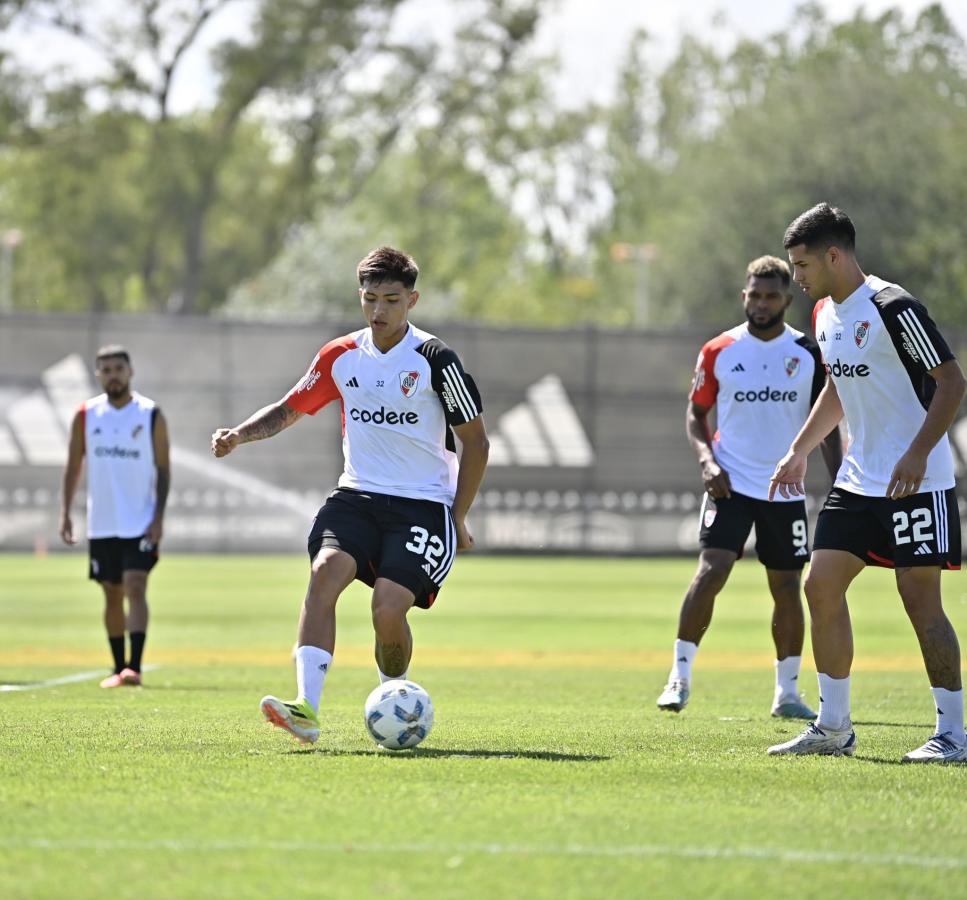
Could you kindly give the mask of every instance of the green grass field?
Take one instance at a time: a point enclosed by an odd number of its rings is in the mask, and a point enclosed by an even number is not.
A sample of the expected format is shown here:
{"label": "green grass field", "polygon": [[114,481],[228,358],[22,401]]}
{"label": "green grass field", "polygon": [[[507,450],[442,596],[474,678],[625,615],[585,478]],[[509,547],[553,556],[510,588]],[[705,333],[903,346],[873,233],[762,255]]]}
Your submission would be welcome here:
{"label": "green grass field", "polygon": [[[410,675],[430,691],[436,707],[436,727],[423,746],[397,755],[375,749],[362,726],[362,701],[376,682],[366,591],[355,585],[341,601],[336,655],[323,697],[321,741],[308,750],[262,722],[257,705],[263,693],[294,694],[290,650],[307,570],[302,557],[182,557],[165,558],[152,578],[146,687],[101,691],[96,680],[0,693],[0,898],[334,897],[437,898],[964,896],[967,871],[967,767],[899,766],[901,755],[931,735],[933,711],[916,643],[887,572],[866,571],[851,595],[856,641],[853,712],[859,744],[856,758],[767,758],[764,748],[797,732],[800,726],[769,718],[773,676],[768,602],[762,570],[752,561],[738,564],[697,660],[691,704],[680,717],[656,711],[654,703],[667,672],[681,594],[692,573],[692,561],[461,558],[433,611],[411,614],[417,647]],[[0,683],[24,685],[107,667],[99,590],[85,579],[84,554],[40,558],[0,555]],[[944,577],[946,606],[962,637],[967,636],[967,578],[959,573]],[[802,681],[808,700],[817,700],[809,648]]]}

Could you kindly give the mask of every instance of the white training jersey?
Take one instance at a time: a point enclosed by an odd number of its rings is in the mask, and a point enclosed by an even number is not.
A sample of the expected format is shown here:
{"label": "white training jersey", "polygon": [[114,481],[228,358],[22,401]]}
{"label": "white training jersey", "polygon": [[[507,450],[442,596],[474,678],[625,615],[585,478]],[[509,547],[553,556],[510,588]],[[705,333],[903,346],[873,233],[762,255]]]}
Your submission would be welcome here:
{"label": "white training jersey", "polygon": [[153,439],[153,429],[157,408],[154,401],[133,391],[132,398],[124,407],[115,408],[104,393],[85,402],[80,410],[83,416],[88,488],[87,492],[88,538],[118,537],[123,538],[140,537],[146,532],[154,516],[156,504],[156,467]]}
{"label": "white training jersey", "polygon": [[369,327],[331,341],[319,351],[305,375],[283,399],[296,411],[312,414],[337,398],[342,406],[344,470],[337,483],[341,487],[452,504],[456,488],[457,459],[452,428],[470,421],[482,413],[482,405],[478,389],[454,352],[433,335],[410,325],[403,339],[385,354],[374,345]]}
{"label": "white training jersey", "polygon": [[[768,342],[754,336],[745,323],[724,332],[704,345],[698,357],[690,395],[692,401],[704,407],[717,406],[717,429],[711,444],[717,464],[727,472],[733,491],[757,499],[767,500],[769,483],[776,466],[803,425],[825,379],[817,346],[801,332],[786,324],[783,332]],[[778,494],[773,500],[787,502],[800,498],[785,498]]]}
{"label": "white training jersey", "polygon": [[[827,372],[835,383],[848,427],[848,445],[834,485],[860,495],[885,497],[893,469],[920,429],[937,385],[927,371],[955,357],[923,305],[899,286],[869,275],[863,284],[840,304],[827,297],[816,304],[813,315],[814,328]],[[955,485],[954,463],[947,435],[943,436],[928,456],[921,492],[945,490]]]}

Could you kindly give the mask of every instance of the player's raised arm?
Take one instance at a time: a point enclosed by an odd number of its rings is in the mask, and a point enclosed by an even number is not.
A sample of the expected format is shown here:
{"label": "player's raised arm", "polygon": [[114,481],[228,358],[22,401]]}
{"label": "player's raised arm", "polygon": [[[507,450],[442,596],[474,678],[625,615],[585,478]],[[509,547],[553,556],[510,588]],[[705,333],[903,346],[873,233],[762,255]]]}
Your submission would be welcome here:
{"label": "player's raised arm", "polygon": [[78,542],[74,535],[70,511],[74,496],[80,481],[85,453],[84,410],[80,409],[76,412],[71,425],[67,462],[63,473],[59,533],[65,543],[71,545]]}
{"label": "player's raised arm", "polygon": [[305,414],[294,409],[284,400],[280,400],[259,410],[242,423],[234,428],[219,428],[213,433],[211,445],[214,456],[218,458],[226,456],[240,444],[261,440],[274,436],[300,419]]}

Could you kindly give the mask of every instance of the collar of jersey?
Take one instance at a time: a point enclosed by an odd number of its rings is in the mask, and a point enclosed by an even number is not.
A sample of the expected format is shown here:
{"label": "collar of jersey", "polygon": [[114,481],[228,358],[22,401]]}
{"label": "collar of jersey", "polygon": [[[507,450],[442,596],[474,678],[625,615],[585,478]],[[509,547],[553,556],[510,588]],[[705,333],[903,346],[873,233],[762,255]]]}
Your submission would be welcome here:
{"label": "collar of jersey", "polygon": [[406,331],[401,339],[396,345],[386,352],[381,351],[377,346],[374,341],[371,328],[368,327],[364,330],[367,335],[367,342],[371,351],[373,356],[378,359],[387,359],[391,358],[405,347],[408,343],[413,332],[413,328],[412,324],[408,322]]}
{"label": "collar of jersey", "polygon": [[788,323],[784,323],[784,331],[773,338],[767,341],[758,337],[752,333],[747,322],[742,325],[745,336],[765,345],[775,345],[776,342],[781,340],[789,335],[791,328]]}
{"label": "collar of jersey", "polygon": [[888,285],[888,283],[873,275],[868,275],[862,284],[855,289],[847,298],[837,305],[840,311],[860,301],[860,298],[865,299],[871,298]]}

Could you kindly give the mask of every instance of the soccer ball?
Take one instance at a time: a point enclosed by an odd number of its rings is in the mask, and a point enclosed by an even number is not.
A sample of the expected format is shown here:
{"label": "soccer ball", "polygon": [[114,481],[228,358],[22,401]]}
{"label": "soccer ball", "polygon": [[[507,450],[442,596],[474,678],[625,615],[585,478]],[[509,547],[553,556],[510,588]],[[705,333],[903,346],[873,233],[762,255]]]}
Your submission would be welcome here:
{"label": "soccer ball", "polygon": [[434,717],[433,704],[427,692],[417,684],[409,680],[395,679],[381,684],[368,695],[364,708],[364,721],[370,735],[376,743],[387,749],[396,750],[413,748],[424,740],[432,728]]}

